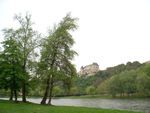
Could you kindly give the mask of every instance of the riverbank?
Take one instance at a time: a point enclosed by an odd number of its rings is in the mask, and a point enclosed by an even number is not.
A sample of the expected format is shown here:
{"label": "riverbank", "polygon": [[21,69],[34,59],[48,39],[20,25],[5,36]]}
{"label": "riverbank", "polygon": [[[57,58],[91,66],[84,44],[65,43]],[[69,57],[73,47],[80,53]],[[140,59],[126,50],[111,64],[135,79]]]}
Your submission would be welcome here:
{"label": "riverbank", "polygon": [[[56,99],[62,98],[77,99],[92,99],[96,98],[101,99],[148,99],[149,98],[150,100],[150,97],[142,96],[125,96],[121,97],[119,96],[113,97],[110,95],[83,95],[69,96],[63,95],[65,96],[55,96],[51,98]],[[34,99],[39,98],[43,98],[43,96],[27,96],[27,98],[36,98]],[[0,98],[9,98],[9,96],[1,96],[0,94]],[[18,98],[21,98],[21,96],[18,96]]]}
{"label": "riverbank", "polygon": [[41,105],[30,103],[24,103],[20,102],[16,103],[4,100],[0,100],[0,113],[140,113],[138,112],[129,111],[119,110],[114,110],[102,109],[92,108],[80,107],[76,107],[60,106],[50,106],[46,105],[48,106]]}
{"label": "riverbank", "polygon": [[[63,98],[76,99],[91,99],[95,98],[102,99],[148,99],[149,98],[150,100],[150,97],[140,96],[125,96],[121,97],[119,96],[113,97],[110,95],[81,95],[79,96],[67,96],[53,97],[54,98]],[[32,98],[32,97],[31,96],[31,98]]]}

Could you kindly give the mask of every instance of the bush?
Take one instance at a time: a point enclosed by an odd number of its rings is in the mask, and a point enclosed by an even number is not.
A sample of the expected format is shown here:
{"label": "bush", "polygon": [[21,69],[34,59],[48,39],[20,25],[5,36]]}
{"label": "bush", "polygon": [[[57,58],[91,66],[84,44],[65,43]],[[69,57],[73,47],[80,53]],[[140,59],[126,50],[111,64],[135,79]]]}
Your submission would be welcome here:
{"label": "bush", "polygon": [[96,91],[94,86],[88,86],[86,89],[86,94],[92,95],[95,94]]}

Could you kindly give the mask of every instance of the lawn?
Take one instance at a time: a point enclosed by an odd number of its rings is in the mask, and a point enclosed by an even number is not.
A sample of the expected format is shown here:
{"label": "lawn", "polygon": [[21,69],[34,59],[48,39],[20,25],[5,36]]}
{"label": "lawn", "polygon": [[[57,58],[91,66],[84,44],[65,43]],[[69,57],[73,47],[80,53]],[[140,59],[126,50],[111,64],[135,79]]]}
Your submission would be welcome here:
{"label": "lawn", "polygon": [[59,106],[55,106],[41,105],[30,103],[20,103],[22,102],[17,103],[11,102],[4,100],[0,100],[0,113],[138,113],[136,112],[129,111],[117,110],[113,110],[103,109],[91,108],[79,107],[75,107]]}

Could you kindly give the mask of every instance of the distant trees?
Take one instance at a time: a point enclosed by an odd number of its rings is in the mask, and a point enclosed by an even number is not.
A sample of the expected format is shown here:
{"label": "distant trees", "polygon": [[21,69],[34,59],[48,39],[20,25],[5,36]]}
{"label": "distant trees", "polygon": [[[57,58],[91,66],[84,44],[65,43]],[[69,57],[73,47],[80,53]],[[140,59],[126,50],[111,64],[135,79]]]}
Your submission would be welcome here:
{"label": "distant trees", "polygon": [[[127,71],[127,70],[120,73],[111,77],[99,85],[99,91],[101,94],[102,89],[109,94],[110,94],[114,97],[118,95],[122,96],[139,95],[146,96],[150,96],[150,78],[149,74],[150,64],[143,64],[143,65],[136,69],[137,70],[133,70]],[[104,86],[106,87],[103,87]]]}
{"label": "distant trees", "polygon": [[70,91],[70,95],[78,95],[79,94],[79,90],[77,86],[73,86],[75,87],[71,87]]}
{"label": "distant trees", "polygon": [[60,87],[58,86],[54,86],[53,89],[52,96],[56,96],[61,95],[62,91]]}
{"label": "distant trees", "polygon": [[137,93],[139,93],[139,95],[145,96],[143,95],[150,96],[150,77],[143,73],[144,74],[142,74],[138,76],[137,76],[136,80],[136,84],[135,84],[137,89]]}
{"label": "distant trees", "polygon": [[118,75],[113,76],[110,80],[108,85],[108,89],[111,95],[112,94],[113,96],[117,96],[115,95],[120,94],[120,96],[124,96],[125,94],[129,95],[135,93],[136,91],[136,85],[135,87],[136,82],[135,84],[136,72],[132,70],[131,71],[127,71],[123,72]]}
{"label": "distant trees", "polygon": [[136,80],[137,84],[136,82],[137,92],[141,95],[143,95],[150,96],[150,64],[145,64],[137,70],[138,75],[136,79]]}
{"label": "distant trees", "polygon": [[73,87],[76,87],[78,90],[78,95],[91,94],[109,94],[113,96],[113,97],[118,96],[122,96],[120,97],[127,96],[136,96],[134,95],[141,96],[150,96],[150,81],[149,83],[150,75],[150,64],[140,64],[140,63],[136,61],[134,62],[129,62],[126,64],[122,64],[109,68],[108,68],[105,70],[97,72],[94,76],[90,76],[88,77],[84,76],[78,77],[74,79],[74,83]]}
{"label": "distant trees", "polygon": [[[78,77],[74,77],[72,81],[69,81],[72,79],[68,79],[68,76],[62,76],[61,81],[64,81],[62,82],[58,82],[56,81],[60,81],[60,78],[56,80],[55,81],[54,86],[56,86],[56,94],[55,91],[55,87],[54,90],[54,95],[52,96],[65,95],[84,95],[103,94],[112,95],[113,97],[117,96],[121,97],[126,96],[149,96],[150,94],[150,84],[149,79],[150,71],[150,65],[148,64],[142,64],[136,63],[139,65],[134,65],[134,61],[133,63],[127,63],[126,65],[119,65],[111,68],[99,72],[94,76],[90,76],[88,77],[84,76]],[[57,91],[57,85],[61,90],[58,94]],[[71,84],[71,85],[68,84],[72,83]]]}
{"label": "distant trees", "polygon": [[[111,77],[117,75],[118,75],[123,72],[128,71],[126,72],[133,70],[135,70],[141,67],[143,65],[138,62],[139,61],[135,61],[133,62],[129,62],[126,64],[122,64],[112,67],[110,67],[105,70],[101,70],[98,72],[93,76],[84,76],[76,77],[73,82],[73,87],[77,87],[78,91],[78,95],[82,95],[87,94],[86,88],[91,87],[91,86],[95,88],[95,94],[99,94],[99,93],[103,94],[111,92],[114,92],[110,90],[108,90],[108,83],[110,84],[109,82]],[[120,80],[119,76],[118,78],[116,78],[118,77],[114,78],[119,80],[114,80],[116,83],[117,84]],[[114,85],[110,85],[110,87],[114,87]],[[127,84],[129,85],[128,87],[131,85]],[[126,79],[128,78],[123,78]]]}
{"label": "distant trees", "polygon": [[94,86],[88,86],[86,89],[86,94],[90,95],[94,95],[96,91]]}

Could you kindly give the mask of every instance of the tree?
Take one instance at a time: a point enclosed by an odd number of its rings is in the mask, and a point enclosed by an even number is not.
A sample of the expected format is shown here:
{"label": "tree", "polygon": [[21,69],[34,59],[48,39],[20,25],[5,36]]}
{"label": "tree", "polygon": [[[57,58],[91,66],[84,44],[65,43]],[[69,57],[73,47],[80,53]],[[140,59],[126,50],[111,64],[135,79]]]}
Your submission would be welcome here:
{"label": "tree", "polygon": [[54,82],[59,80],[63,80],[63,78],[65,75],[67,79],[76,74],[76,70],[74,66],[75,65],[72,65],[71,61],[76,53],[76,52],[71,49],[71,48],[74,43],[74,41],[71,34],[70,35],[70,31],[75,30],[77,27],[76,22],[76,18],[73,18],[69,15],[71,14],[67,14],[60,23],[56,26],[54,26],[53,31],[52,29],[49,33],[49,36],[45,39],[41,52],[41,57],[39,65],[40,71],[41,69],[41,74],[45,76],[44,77],[46,80],[46,86],[45,91],[41,104],[46,104],[46,101],[49,95],[49,99],[48,104],[52,105],[51,104],[51,101],[52,93],[54,85]]}
{"label": "tree", "polygon": [[[145,96],[150,96],[150,75],[149,77],[146,73],[148,72],[139,72],[136,79],[136,85],[137,91],[140,95]],[[144,66],[144,68],[148,68],[146,67],[148,66]],[[147,69],[145,70],[149,71]]]}
{"label": "tree", "polygon": [[30,74],[29,72],[30,62],[34,59],[36,58],[33,58],[35,54],[34,50],[37,46],[38,48],[39,42],[39,37],[40,37],[37,32],[33,30],[32,26],[33,24],[31,20],[31,15],[27,13],[26,14],[24,18],[20,15],[16,15],[15,18],[19,23],[19,27],[16,31],[17,37],[16,35],[16,39],[20,46],[21,51],[22,51],[21,55],[23,56],[22,64],[21,68],[22,67],[24,79],[22,81],[22,101],[25,102],[26,102],[26,92],[27,86],[26,88],[29,78],[29,74]]}
{"label": "tree", "polygon": [[15,101],[17,101],[17,92],[20,88],[20,82],[22,79],[22,70],[21,66],[22,60],[21,51],[19,46],[16,40],[15,41],[16,36],[16,32],[12,29],[5,29],[4,32],[5,37],[5,41],[2,42],[3,46],[3,50],[4,49],[1,54],[0,58],[1,66],[0,65],[1,69],[0,78],[1,84],[5,89],[9,88],[11,93],[10,96],[10,100],[14,99],[13,98],[13,93],[15,97]]}
{"label": "tree", "polygon": [[108,78],[109,82],[108,80],[108,90],[110,94],[114,97],[119,93],[119,94],[122,93],[122,86],[121,82],[120,77],[119,75],[114,75],[116,76],[112,76],[109,80]]}
{"label": "tree", "polygon": [[96,92],[99,94],[108,94],[108,86],[109,80],[104,80],[103,82],[99,84],[100,85],[96,88]]}
{"label": "tree", "polygon": [[125,71],[121,78],[122,78],[121,81],[122,81],[124,93],[128,95],[129,96],[132,94],[136,93],[136,79],[135,81],[137,74],[135,70],[130,70],[132,71]]}
{"label": "tree", "polygon": [[136,87],[135,83],[136,85],[135,81],[136,77],[136,71],[134,70],[130,70],[132,71],[126,71],[122,72],[119,74],[114,76],[109,80],[109,84],[108,88],[111,95],[112,94],[114,97],[116,94],[120,94],[120,96],[124,96],[124,94],[128,94],[128,96],[131,94],[136,92]]}

